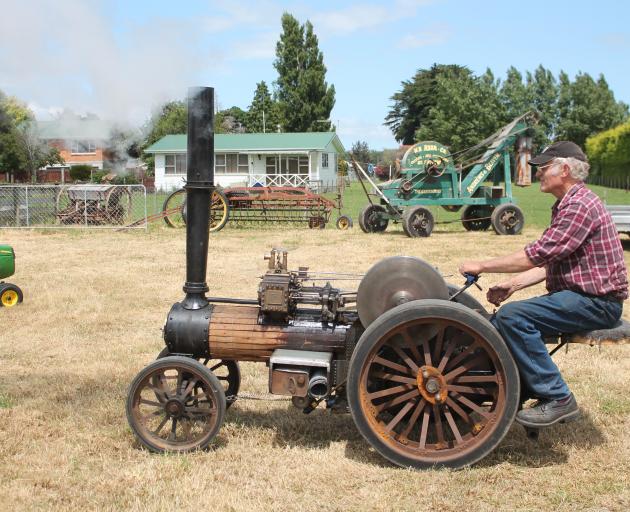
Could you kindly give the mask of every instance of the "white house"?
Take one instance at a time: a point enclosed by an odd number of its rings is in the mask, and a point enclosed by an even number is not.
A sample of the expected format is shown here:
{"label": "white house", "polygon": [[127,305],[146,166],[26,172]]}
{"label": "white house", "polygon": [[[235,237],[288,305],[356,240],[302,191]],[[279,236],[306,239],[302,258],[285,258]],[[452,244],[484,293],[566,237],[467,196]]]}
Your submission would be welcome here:
{"label": "white house", "polygon": [[[215,183],[224,187],[233,186],[311,186],[320,183],[329,183],[336,179],[338,160],[345,151],[336,133],[332,132],[323,133],[263,133],[241,134],[215,134]],[[166,191],[182,187],[186,174],[187,135],[167,135],[144,151],[155,155],[155,188]]]}

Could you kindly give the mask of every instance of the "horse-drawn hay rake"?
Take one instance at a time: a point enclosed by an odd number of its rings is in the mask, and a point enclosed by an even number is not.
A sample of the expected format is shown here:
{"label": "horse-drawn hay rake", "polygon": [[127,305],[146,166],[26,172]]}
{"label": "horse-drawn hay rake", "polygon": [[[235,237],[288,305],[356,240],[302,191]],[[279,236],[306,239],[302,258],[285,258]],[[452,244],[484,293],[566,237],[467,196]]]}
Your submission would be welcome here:
{"label": "horse-drawn hay rake", "polygon": [[[142,445],[155,452],[186,452],[207,447],[216,437],[228,408],[238,397],[240,381],[239,361],[256,361],[269,366],[269,392],[290,397],[294,405],[308,413],[323,402],[330,410],[349,411],[361,435],[385,458],[401,466],[417,468],[447,467],[458,468],[474,463],[490,453],[507,434],[521,401],[518,371],[509,350],[481,304],[464,290],[476,281],[471,276],[461,289],[447,283],[433,266],[417,258],[398,256],[378,261],[361,279],[357,290],[344,291],[331,285],[330,280],[354,277],[347,274],[310,272],[306,267],[290,269],[286,250],[272,250],[255,299],[207,297],[206,276],[213,172],[213,89],[192,89],[189,101],[187,211],[187,257],[185,298],[170,308],[163,331],[166,348],[136,376],[130,387],[126,407],[129,424]],[[628,341],[630,330],[626,322],[616,330],[561,337],[562,342]]]}
{"label": "horse-drawn hay rake", "polygon": [[80,224],[91,225],[122,224],[131,212],[132,197],[128,187],[104,184],[86,184],[62,187],[56,197],[56,216],[59,224]]}
{"label": "horse-drawn hay rake", "polygon": [[[230,187],[232,188],[217,189],[213,192],[210,209],[210,232],[218,231],[224,227],[228,221],[236,225],[249,224],[306,224],[311,228],[324,228],[331,218],[333,209],[341,210],[341,193],[334,201],[312,191],[307,188],[297,187]],[[183,227],[186,223],[187,210],[185,189],[179,189],[169,195],[165,201],[162,213],[165,223],[171,227]],[[339,229],[347,229],[353,225],[349,216],[339,215],[336,224]]]}

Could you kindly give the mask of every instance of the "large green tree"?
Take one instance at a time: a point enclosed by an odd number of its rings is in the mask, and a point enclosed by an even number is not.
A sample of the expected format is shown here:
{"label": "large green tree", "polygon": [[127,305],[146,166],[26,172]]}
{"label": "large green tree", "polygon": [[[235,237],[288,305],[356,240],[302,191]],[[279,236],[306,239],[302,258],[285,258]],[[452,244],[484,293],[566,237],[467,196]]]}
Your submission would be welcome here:
{"label": "large green tree", "polygon": [[561,80],[561,91],[559,103],[558,121],[556,132],[557,138],[571,140],[583,147],[586,139],[590,136],[620,124],[628,118],[628,107],[625,103],[616,101],[603,75],[601,75],[596,82],[588,73],[579,73],[571,83]]}
{"label": "large green tree", "polygon": [[309,20],[303,26],[290,14],[284,13],[281,20],[282,26],[282,33],[276,47],[276,59],[273,64],[279,75],[275,83],[275,93],[279,106],[283,131],[292,132],[327,131],[331,129],[329,118],[335,102],[335,90],[333,85],[328,85],[325,78],[326,72],[322,53],[319,49],[318,39]]}
{"label": "large green tree", "polygon": [[[154,114],[145,127],[146,134],[142,147],[142,151],[167,135],[187,133],[187,105],[182,101],[171,101],[166,103]],[[147,165],[148,171],[153,172],[155,167],[154,156],[149,154],[143,153],[143,159]]]}
{"label": "large green tree", "polygon": [[247,118],[247,128],[249,132],[271,132],[276,131],[279,124],[281,123],[280,118],[278,104],[274,101],[268,88],[265,82],[261,81],[257,85],[251,105],[249,107]]}

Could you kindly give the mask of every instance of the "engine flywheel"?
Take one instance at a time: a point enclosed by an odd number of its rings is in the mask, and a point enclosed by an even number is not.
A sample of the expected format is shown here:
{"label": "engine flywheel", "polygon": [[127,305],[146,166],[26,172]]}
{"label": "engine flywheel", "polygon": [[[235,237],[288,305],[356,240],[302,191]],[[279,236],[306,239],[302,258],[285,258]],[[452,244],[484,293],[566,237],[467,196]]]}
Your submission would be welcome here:
{"label": "engine flywheel", "polygon": [[366,327],[388,310],[407,302],[422,299],[442,299],[447,300],[449,296],[447,285],[443,278],[435,268],[425,261],[415,257],[405,256],[394,256],[383,259],[372,266],[362,279],[357,292],[357,306],[359,317],[364,327]]}

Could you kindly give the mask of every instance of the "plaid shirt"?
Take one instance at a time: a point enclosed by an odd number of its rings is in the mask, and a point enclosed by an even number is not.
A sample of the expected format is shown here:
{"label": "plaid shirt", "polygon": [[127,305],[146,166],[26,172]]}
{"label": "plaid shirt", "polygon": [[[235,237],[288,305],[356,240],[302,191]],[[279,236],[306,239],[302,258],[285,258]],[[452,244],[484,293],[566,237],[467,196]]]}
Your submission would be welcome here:
{"label": "plaid shirt", "polygon": [[628,299],[628,281],[622,246],[615,226],[609,213],[597,195],[587,188],[581,182],[573,186],[552,208],[551,225],[543,233],[540,239],[526,246],[525,251],[531,262],[538,267],[546,266],[546,285],[549,292],[569,290],[596,296],[610,296],[619,300]]}

